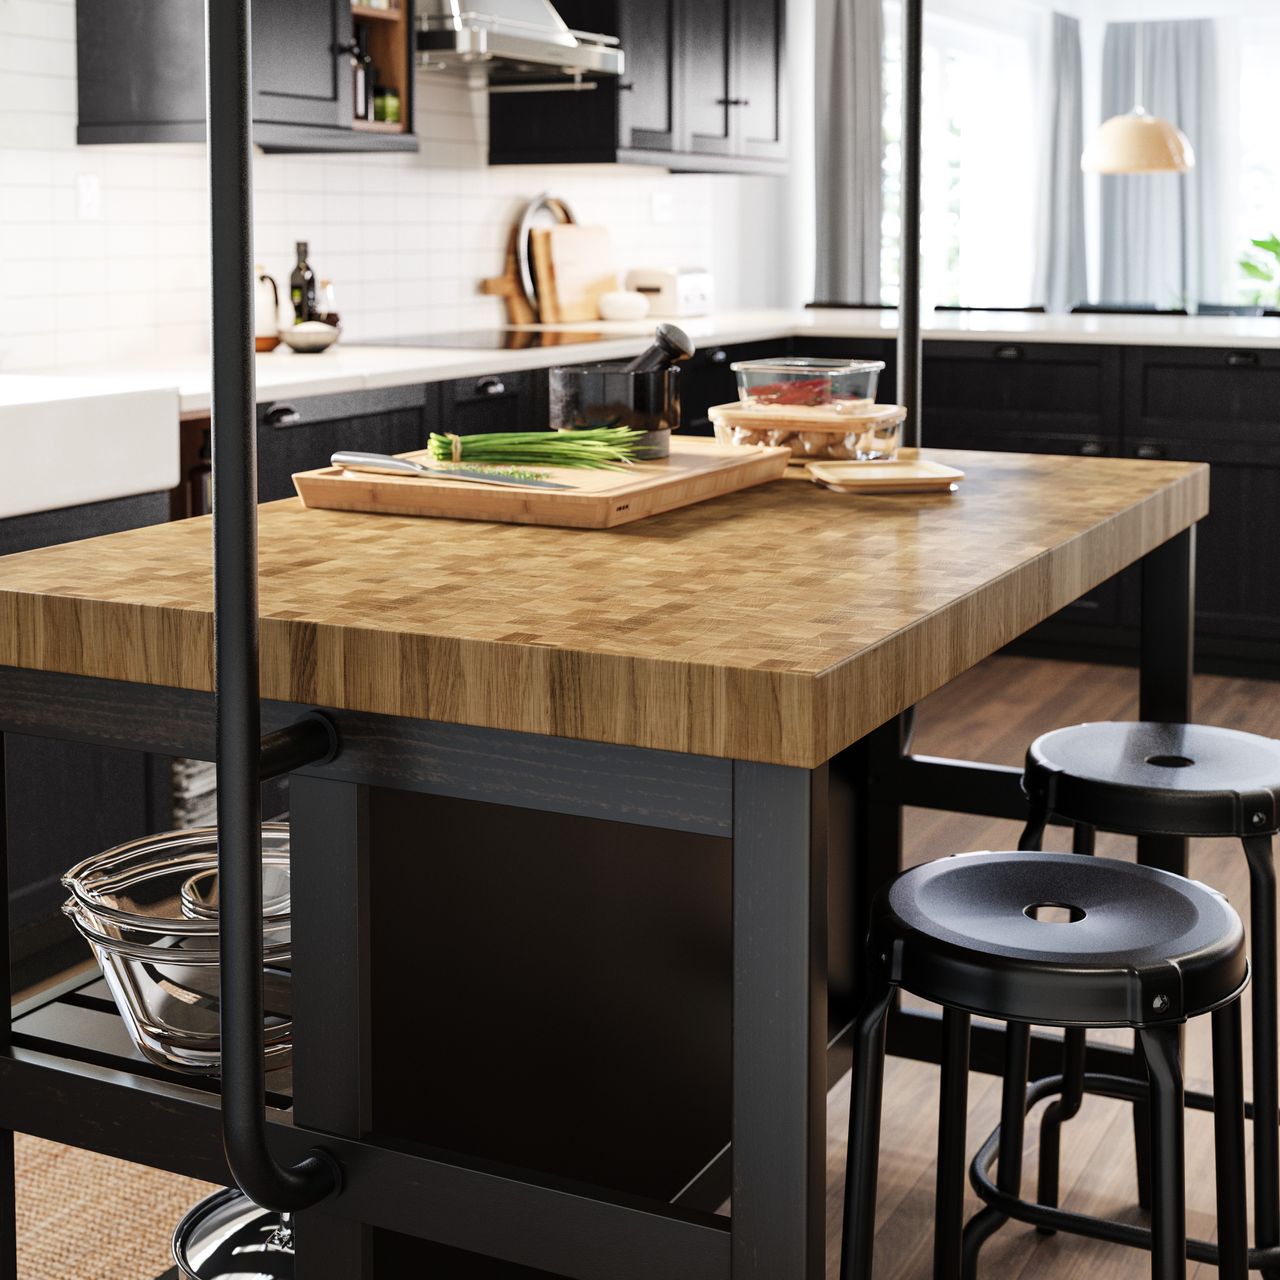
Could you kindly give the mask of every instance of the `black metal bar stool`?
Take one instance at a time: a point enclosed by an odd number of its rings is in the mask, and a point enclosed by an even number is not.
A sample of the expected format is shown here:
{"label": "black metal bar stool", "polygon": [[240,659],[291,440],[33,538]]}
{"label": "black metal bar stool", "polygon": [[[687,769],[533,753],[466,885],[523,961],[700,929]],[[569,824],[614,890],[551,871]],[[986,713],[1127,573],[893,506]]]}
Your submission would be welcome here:
{"label": "black metal bar stool", "polygon": [[[1277,1040],[1277,921],[1273,837],[1280,828],[1280,742],[1221,727],[1143,722],[1100,722],[1064,728],[1039,737],[1028,750],[1023,786],[1030,803],[1029,821],[1019,847],[1039,850],[1046,824],[1055,817],[1074,824],[1073,850],[1092,853],[1094,832],[1099,829],[1124,834],[1238,838],[1242,843],[1250,878],[1250,941],[1252,974],[1253,1080],[1254,1155],[1255,1225],[1251,1265],[1271,1280],[1280,1280],[1280,1055]],[[1084,1090],[1085,1035],[1075,1028],[1064,1033],[1064,1073],[1067,1082],[1060,1099],[1046,1110],[1041,1129],[1038,1202],[1042,1205],[1057,1205],[1061,1123],[1077,1113]],[[1136,1096],[1135,1126],[1140,1150],[1145,1128],[1144,1095]],[[1191,1093],[1188,1106],[1211,1109],[1213,1098]],[[1150,1197],[1139,1159],[1139,1201],[1146,1206]],[[967,1249],[975,1255],[982,1239],[970,1238]]]}
{"label": "black metal bar stool", "polygon": [[[874,904],[867,956],[868,997],[855,1027],[842,1275],[845,1280],[871,1280],[886,1016],[897,987],[942,1005],[944,1041],[939,1115],[934,1280],[958,1280],[961,1274],[970,1015],[998,1018],[1009,1024],[1000,1144],[1000,1188],[1016,1199],[1020,1185],[1030,1026],[1135,1027],[1147,1054],[1152,1112],[1152,1229],[1128,1228],[1132,1244],[1152,1249],[1152,1280],[1185,1280],[1183,1091],[1178,1026],[1190,1017],[1213,1015],[1219,1274],[1222,1280],[1244,1280],[1247,1274],[1242,1064],[1239,998],[1247,979],[1243,926],[1230,904],[1214,890],[1166,872],[1122,862],[1073,854],[1001,852],[960,855],[914,868],[888,884]],[[1042,1097],[1057,1080],[1036,1082]]]}

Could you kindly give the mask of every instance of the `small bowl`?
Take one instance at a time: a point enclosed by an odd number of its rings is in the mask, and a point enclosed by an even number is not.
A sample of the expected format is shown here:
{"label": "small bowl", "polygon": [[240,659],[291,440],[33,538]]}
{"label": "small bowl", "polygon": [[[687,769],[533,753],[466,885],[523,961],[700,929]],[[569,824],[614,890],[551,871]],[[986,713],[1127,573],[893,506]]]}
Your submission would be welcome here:
{"label": "small bowl", "polygon": [[770,405],[790,407],[821,408],[842,412],[859,412],[874,404],[879,373],[886,367],[883,361],[850,361],[809,358],[781,358],[777,359],[735,362],[731,367],[736,374],[740,401],[747,407]]}
{"label": "small bowl", "polygon": [[601,295],[598,301],[598,305],[601,318],[606,321],[639,321],[648,316],[650,308],[648,298],[643,294],[636,291],[622,290],[614,290]]}
{"label": "small bowl", "polygon": [[303,354],[320,353],[336,343],[341,333],[341,327],[318,321],[309,321],[279,330],[281,340],[295,352]]}

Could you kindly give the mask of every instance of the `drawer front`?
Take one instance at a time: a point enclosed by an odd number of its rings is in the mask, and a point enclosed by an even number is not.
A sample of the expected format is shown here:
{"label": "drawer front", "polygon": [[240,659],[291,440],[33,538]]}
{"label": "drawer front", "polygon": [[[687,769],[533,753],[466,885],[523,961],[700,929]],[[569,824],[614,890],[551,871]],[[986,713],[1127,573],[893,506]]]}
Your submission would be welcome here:
{"label": "drawer front", "polygon": [[260,406],[258,415],[259,501],[264,502],[294,496],[292,474],[327,465],[333,453],[341,449],[383,453],[400,453],[425,447],[428,429],[427,396],[433,389],[420,386],[273,402]]}
{"label": "drawer front", "polygon": [[1153,434],[1187,439],[1209,430],[1215,439],[1269,441],[1280,448],[1280,351],[1247,349],[1214,349],[1140,348],[1128,353],[1126,371],[1126,418],[1129,435]]}
{"label": "drawer front", "polygon": [[440,426],[434,429],[460,434],[483,432],[501,432],[544,429],[548,425],[547,374],[543,369],[510,373],[496,372],[448,382],[441,385]]}
{"label": "drawer front", "polygon": [[1059,434],[1094,435],[1119,439],[1121,379],[1121,354],[1114,348],[1026,343],[931,343],[927,345],[923,369],[926,440],[935,421],[975,429],[1002,421],[1021,430],[1033,428]]}

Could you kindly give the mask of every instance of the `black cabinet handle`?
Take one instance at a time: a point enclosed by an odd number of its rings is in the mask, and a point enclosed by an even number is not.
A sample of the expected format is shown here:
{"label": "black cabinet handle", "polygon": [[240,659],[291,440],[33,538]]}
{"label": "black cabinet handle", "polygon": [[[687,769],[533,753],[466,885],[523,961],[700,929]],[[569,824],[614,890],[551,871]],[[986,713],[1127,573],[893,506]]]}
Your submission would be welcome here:
{"label": "black cabinet handle", "polygon": [[1259,363],[1259,357],[1256,352],[1232,351],[1226,355],[1226,364],[1230,367],[1256,367]]}
{"label": "black cabinet handle", "polygon": [[617,86],[619,92],[629,92],[634,90],[635,86],[633,82],[620,82]]}
{"label": "black cabinet handle", "polygon": [[1103,442],[1095,440],[1087,440],[1082,443],[1079,451],[1081,455],[1094,457],[1098,456],[1102,456],[1106,453],[1106,448]]}
{"label": "black cabinet handle", "polygon": [[745,107],[750,105],[749,100],[744,98],[721,98],[716,100],[716,105],[731,107]]}
{"label": "black cabinet handle", "polygon": [[488,376],[477,381],[475,389],[477,394],[489,396],[500,396],[506,394],[506,387],[501,378],[496,376]]}
{"label": "black cabinet handle", "polygon": [[994,358],[1001,360],[1019,360],[1023,358],[1025,353],[1022,347],[1014,345],[996,347],[993,352]]}
{"label": "black cabinet handle", "polygon": [[728,360],[728,353],[725,349],[719,348],[710,352],[708,357],[711,363],[718,364],[725,364]]}
{"label": "black cabinet handle", "polygon": [[293,405],[286,403],[277,403],[269,406],[264,415],[264,421],[266,425],[274,427],[282,427],[294,425],[302,421],[301,415]]}
{"label": "black cabinet handle", "polygon": [[358,41],[353,39],[344,43],[335,44],[331,47],[335,57],[345,55],[356,57],[362,52]]}
{"label": "black cabinet handle", "polygon": [[1166,455],[1164,446],[1156,444],[1145,443],[1137,446],[1135,450],[1135,456],[1140,459],[1152,460],[1157,459],[1163,459]]}

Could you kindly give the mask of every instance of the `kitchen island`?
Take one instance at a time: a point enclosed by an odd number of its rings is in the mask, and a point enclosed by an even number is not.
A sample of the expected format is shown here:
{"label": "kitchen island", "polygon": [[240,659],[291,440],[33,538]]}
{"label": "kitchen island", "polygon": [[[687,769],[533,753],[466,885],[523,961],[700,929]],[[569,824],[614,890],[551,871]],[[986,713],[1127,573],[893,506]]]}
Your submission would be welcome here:
{"label": "kitchen island", "polygon": [[[298,1276],[305,1280],[411,1275],[437,1265],[450,1276],[816,1280],[822,1275],[826,1093],[856,996],[856,944],[870,895],[898,864],[902,804],[1018,816],[1017,771],[909,755],[909,707],[1128,564],[1143,563],[1143,716],[1188,718],[1194,525],[1207,513],[1207,468],[1180,462],[940,452],[969,475],[956,495],[849,499],[791,479],[608,532],[588,532],[304,511],[292,500],[260,508],[263,725],[278,728],[317,706],[332,716],[342,746],[335,760],[292,776],[295,1066],[271,1097],[271,1135],[282,1157],[322,1144],[346,1170],[341,1194],[298,1218]],[[212,619],[208,521],[198,519],[0,559],[0,730],[212,758]],[[216,1181],[226,1179],[215,1093],[131,1060],[82,983],[20,1010],[0,1062],[0,1125]],[[930,1018],[902,1013],[890,1033],[894,1051],[929,1057],[938,1047]],[[1149,839],[1140,856],[1177,869],[1181,842]],[[999,1060],[995,1032],[974,1031],[978,1066]],[[1099,1049],[1107,1067],[1124,1070],[1126,1055]],[[1047,1039],[1035,1051],[1047,1075],[1054,1049]],[[714,1211],[732,1191],[732,1217]]]}

